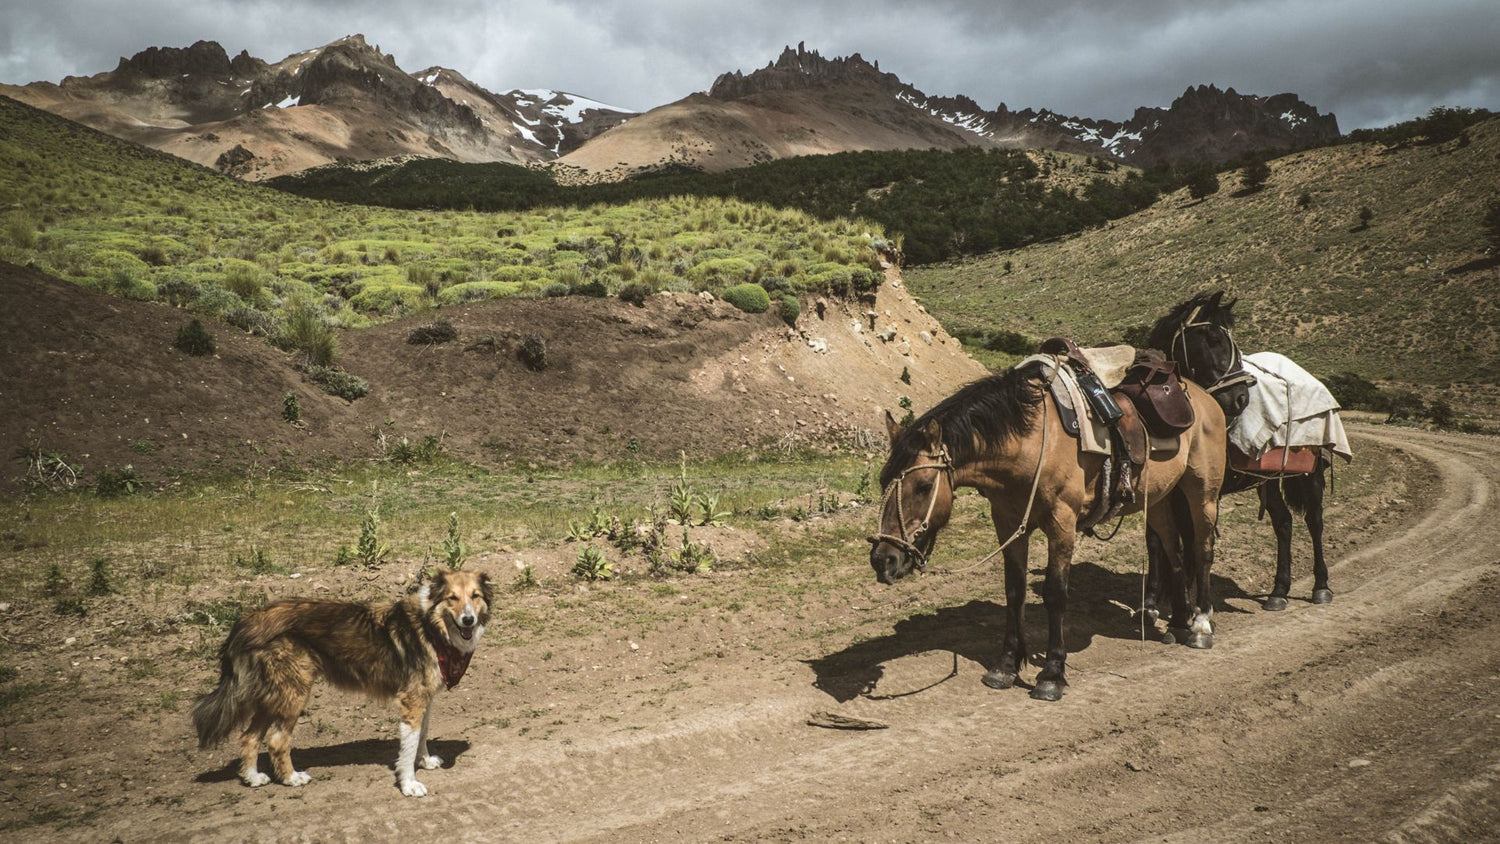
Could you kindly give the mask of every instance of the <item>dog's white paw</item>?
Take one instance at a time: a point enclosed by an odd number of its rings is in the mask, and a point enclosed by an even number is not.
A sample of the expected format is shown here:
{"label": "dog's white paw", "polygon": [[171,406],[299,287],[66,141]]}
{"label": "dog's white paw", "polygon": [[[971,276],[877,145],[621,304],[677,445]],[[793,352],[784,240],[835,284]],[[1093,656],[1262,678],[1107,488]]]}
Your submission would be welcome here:
{"label": "dog's white paw", "polygon": [[285,783],[287,786],[298,787],[304,786],[310,782],[312,778],[306,771],[294,771],[288,778]]}
{"label": "dog's white paw", "polygon": [[256,771],[246,774],[242,774],[241,778],[245,785],[254,788],[266,785],[271,782],[271,777],[267,774]]}
{"label": "dog's white paw", "polygon": [[423,797],[427,795],[428,791],[427,787],[422,783],[414,779],[402,782],[400,787],[403,794],[408,797]]}
{"label": "dog's white paw", "polygon": [[428,755],[417,759],[418,766],[425,770],[434,770],[440,768],[443,763],[443,759],[436,755]]}

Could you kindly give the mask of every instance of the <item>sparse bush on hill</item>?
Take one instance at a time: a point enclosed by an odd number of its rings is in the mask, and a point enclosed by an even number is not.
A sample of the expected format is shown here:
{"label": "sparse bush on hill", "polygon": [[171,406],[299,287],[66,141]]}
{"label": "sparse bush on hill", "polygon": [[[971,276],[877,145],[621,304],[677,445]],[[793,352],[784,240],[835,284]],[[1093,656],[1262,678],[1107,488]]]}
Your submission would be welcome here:
{"label": "sparse bush on hill", "polygon": [[335,367],[311,365],[299,367],[306,377],[328,393],[351,402],[366,395],[369,390],[369,384],[365,379]]}
{"label": "sparse bush on hill", "polygon": [[216,350],[216,343],[213,336],[198,319],[194,319],[178,330],[174,342],[174,347],[187,354],[195,356],[205,356],[214,354]]}
{"label": "sparse bush on hill", "polygon": [[1493,256],[1500,257],[1500,199],[1493,199],[1488,204],[1482,222],[1483,229],[1488,243],[1488,248]]}
{"label": "sparse bush on hill", "polygon": [[757,284],[751,283],[745,283],[726,288],[720,295],[723,300],[733,305],[740,310],[749,313],[764,313],[770,308],[769,296],[764,288]]}
{"label": "sparse bush on hill", "polygon": [[1438,144],[1461,137],[1466,129],[1480,122],[1490,119],[1496,114],[1486,109],[1438,107],[1433,109],[1424,117],[1382,128],[1353,130],[1345,136],[1345,141],[1355,143],[1381,143],[1395,149],[1411,146]]}
{"label": "sparse bush on hill", "polygon": [[1207,168],[1200,168],[1188,178],[1187,185],[1190,197],[1195,200],[1201,200],[1219,191],[1220,185],[1217,174]]}
{"label": "sparse bush on hill", "polygon": [[1322,379],[1341,407],[1347,409],[1380,410],[1381,389],[1374,383],[1351,371],[1345,371]]}
{"label": "sparse bush on hill", "polygon": [[1245,166],[1241,172],[1241,179],[1244,191],[1253,192],[1263,189],[1271,174],[1270,166],[1264,161],[1255,161]]}

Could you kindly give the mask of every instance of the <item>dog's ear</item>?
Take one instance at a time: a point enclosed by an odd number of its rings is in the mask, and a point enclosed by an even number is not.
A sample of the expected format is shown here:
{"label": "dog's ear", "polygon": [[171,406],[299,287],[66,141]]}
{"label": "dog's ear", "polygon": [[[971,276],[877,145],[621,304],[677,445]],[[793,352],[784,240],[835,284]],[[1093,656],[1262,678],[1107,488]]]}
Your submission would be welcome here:
{"label": "dog's ear", "polygon": [[479,584],[482,596],[487,609],[493,605],[493,585],[487,573],[480,572],[479,577]]}
{"label": "dog's ear", "polygon": [[448,589],[447,578],[448,573],[446,569],[440,569],[433,576],[427,588],[426,595],[429,602],[434,603],[440,603],[444,598],[444,592]]}

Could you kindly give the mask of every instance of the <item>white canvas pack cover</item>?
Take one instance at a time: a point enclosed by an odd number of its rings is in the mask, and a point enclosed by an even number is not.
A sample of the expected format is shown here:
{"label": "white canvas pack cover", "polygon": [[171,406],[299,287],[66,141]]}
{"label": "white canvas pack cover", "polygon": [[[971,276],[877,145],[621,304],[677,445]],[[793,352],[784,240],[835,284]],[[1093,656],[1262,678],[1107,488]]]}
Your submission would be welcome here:
{"label": "white canvas pack cover", "polygon": [[1229,441],[1247,455],[1258,458],[1269,447],[1289,446],[1323,447],[1348,460],[1352,459],[1352,452],[1338,411],[1339,405],[1325,385],[1289,358],[1274,352],[1258,352],[1244,356],[1246,370],[1257,378],[1257,384],[1250,388],[1248,406],[1229,430]]}

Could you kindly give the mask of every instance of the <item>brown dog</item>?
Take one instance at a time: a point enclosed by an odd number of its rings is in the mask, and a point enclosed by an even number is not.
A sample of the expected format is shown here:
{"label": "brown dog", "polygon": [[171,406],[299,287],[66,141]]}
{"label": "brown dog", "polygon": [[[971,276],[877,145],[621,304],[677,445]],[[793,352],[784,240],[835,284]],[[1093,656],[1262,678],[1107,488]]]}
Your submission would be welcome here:
{"label": "brown dog", "polygon": [[444,685],[451,689],[461,678],[489,620],[492,587],[486,574],[456,570],[439,572],[432,581],[401,600],[368,604],[300,599],[278,601],[238,620],[220,651],[221,674],[217,688],[196,700],[192,715],[202,749],[218,743],[239,730],[241,745],[240,778],[252,788],[267,784],[271,778],[256,769],[261,741],[267,743],[276,779],[289,787],[305,785],[311,776],[294,768],[290,756],[292,733],[310,695],[314,681],[321,676],[336,688],[362,692],[381,700],[396,699],[401,711],[400,748],[396,769],[401,793],[413,797],[425,796],[428,788],[415,778],[415,765],[431,771],[443,762],[426,751],[430,702]]}

